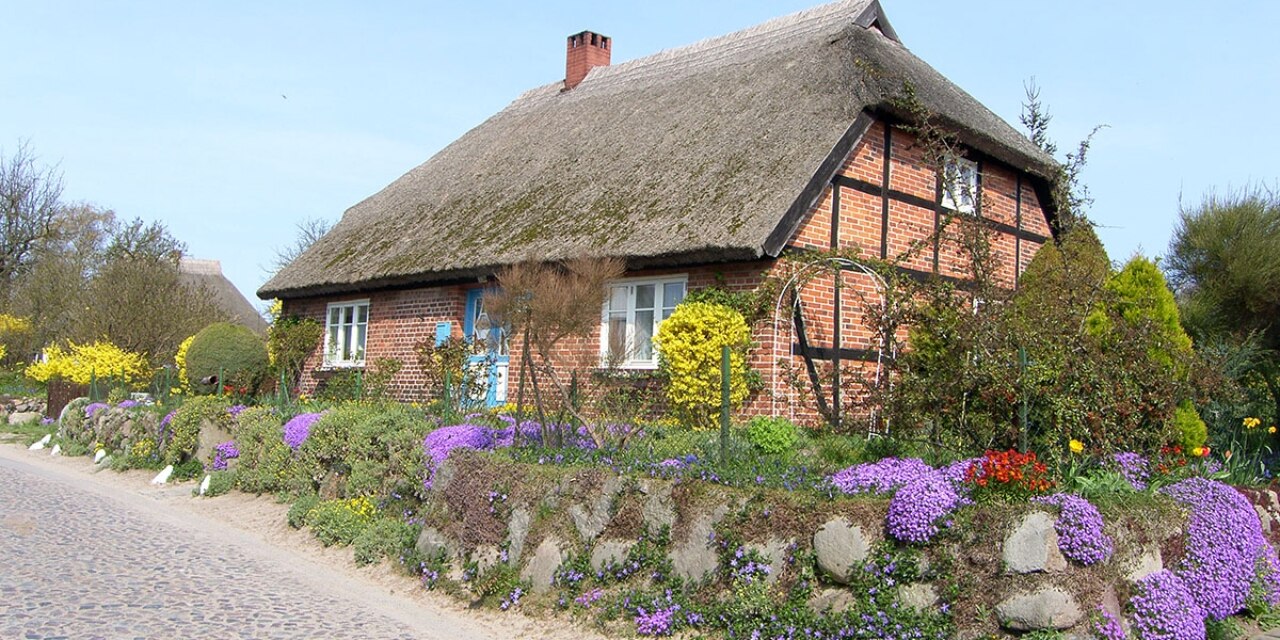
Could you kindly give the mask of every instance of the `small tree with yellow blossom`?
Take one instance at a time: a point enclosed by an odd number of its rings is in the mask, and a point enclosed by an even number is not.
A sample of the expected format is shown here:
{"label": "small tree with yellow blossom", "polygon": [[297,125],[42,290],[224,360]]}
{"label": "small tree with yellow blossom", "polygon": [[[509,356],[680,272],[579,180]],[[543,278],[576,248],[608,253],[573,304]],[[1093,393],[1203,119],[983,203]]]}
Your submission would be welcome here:
{"label": "small tree with yellow blossom", "polygon": [[89,344],[77,344],[70,341],[66,350],[57,345],[52,345],[44,349],[42,360],[27,367],[25,373],[30,379],[45,383],[56,377],[78,384],[88,384],[95,378],[100,380],[113,379],[134,386],[147,383],[152,373],[143,355],[127,351],[109,342],[96,341]]}
{"label": "small tree with yellow blossom", "polygon": [[669,318],[663,321],[655,337],[661,370],[667,379],[666,395],[674,414],[685,424],[697,429],[714,429],[720,404],[722,347],[730,346],[730,406],[739,407],[749,395],[747,357],[750,344],[750,329],[740,313],[726,306],[700,302],[688,302],[678,306]]}
{"label": "small tree with yellow blossom", "polygon": [[3,360],[10,351],[9,346],[16,343],[21,344],[29,337],[32,331],[32,325],[29,319],[6,314],[0,314],[0,360]]}

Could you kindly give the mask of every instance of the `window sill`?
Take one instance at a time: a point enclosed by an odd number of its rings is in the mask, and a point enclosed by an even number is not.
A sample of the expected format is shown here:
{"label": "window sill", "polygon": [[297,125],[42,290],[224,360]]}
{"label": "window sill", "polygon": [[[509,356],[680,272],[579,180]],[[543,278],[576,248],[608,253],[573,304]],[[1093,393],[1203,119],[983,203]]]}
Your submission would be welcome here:
{"label": "window sill", "polygon": [[353,370],[365,368],[366,364],[362,362],[358,363],[327,363],[320,366],[316,371],[319,372],[332,372]]}

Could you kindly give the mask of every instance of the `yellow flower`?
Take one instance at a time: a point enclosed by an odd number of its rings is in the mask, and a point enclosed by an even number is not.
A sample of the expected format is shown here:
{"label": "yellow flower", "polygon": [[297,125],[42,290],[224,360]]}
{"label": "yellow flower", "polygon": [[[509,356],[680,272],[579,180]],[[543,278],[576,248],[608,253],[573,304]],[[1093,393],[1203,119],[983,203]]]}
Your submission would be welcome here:
{"label": "yellow flower", "polygon": [[1069,448],[1071,452],[1077,454],[1081,453],[1084,449],[1084,444],[1080,441],[1075,439],[1071,439],[1069,443]]}
{"label": "yellow flower", "polygon": [[1242,420],[1243,426],[1247,429],[1253,429],[1259,426],[1261,422],[1259,418],[1253,417],[1247,417]]}
{"label": "yellow flower", "polygon": [[1190,451],[1194,457],[1202,457],[1204,454],[1204,447],[1195,447]]}
{"label": "yellow flower", "polygon": [[1274,435],[1277,431],[1277,426],[1273,425],[1269,427],[1268,432]]}

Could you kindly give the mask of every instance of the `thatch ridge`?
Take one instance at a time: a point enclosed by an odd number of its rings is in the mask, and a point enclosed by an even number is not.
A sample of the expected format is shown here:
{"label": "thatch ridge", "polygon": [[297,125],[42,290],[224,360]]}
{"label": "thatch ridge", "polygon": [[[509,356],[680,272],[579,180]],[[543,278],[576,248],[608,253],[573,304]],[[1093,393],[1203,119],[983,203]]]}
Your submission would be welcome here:
{"label": "thatch ridge", "polygon": [[595,68],[573,91],[563,91],[560,81],[536,88],[373,196],[353,206],[333,230],[261,288],[261,297],[296,297],[480,276],[531,255],[554,260],[582,254],[617,255],[648,264],[747,259],[765,256],[765,241],[859,113],[893,111],[893,90],[909,82],[925,106],[958,129],[966,141],[987,154],[1048,179],[1054,162],[1006,123],[879,30],[858,25],[880,6],[870,0],[845,0],[774,20],[742,31],[612,66]]}

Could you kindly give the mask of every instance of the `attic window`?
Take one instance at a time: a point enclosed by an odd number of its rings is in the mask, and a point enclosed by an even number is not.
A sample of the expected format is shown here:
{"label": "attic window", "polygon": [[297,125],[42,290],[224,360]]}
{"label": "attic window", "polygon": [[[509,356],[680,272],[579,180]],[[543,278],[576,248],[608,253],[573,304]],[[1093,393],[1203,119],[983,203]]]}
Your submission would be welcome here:
{"label": "attic window", "polygon": [[942,189],[942,207],[961,213],[971,213],[975,211],[978,198],[978,166],[976,162],[963,158],[954,158],[947,161],[944,170]]}

